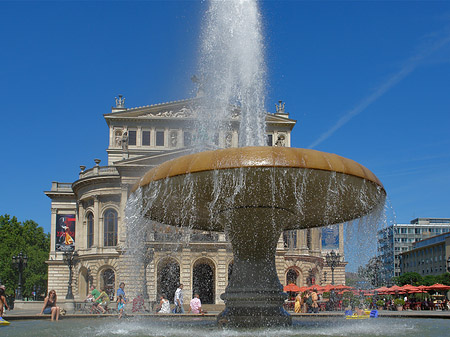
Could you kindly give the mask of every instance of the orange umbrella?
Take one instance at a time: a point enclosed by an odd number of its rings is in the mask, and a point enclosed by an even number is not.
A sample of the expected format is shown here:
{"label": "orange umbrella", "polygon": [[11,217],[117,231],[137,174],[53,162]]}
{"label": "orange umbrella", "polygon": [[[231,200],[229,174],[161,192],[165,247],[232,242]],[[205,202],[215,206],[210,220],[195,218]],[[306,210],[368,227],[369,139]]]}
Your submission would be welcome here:
{"label": "orange umbrella", "polygon": [[434,285],[427,287],[427,290],[441,291],[450,290],[450,286],[445,285],[441,284],[434,284]]}
{"label": "orange umbrella", "polygon": [[301,288],[296,285],[292,283],[289,284],[283,287],[283,290],[286,292],[299,292]]}
{"label": "orange umbrella", "polygon": [[385,287],[381,287],[373,290],[376,291],[379,293],[387,293],[389,290],[389,288]]}
{"label": "orange umbrella", "polygon": [[406,285],[405,285],[401,287],[405,292],[410,293],[417,293],[421,292],[421,288],[420,290],[419,287],[413,286],[408,284]]}
{"label": "orange umbrella", "polygon": [[324,287],[323,291],[325,292],[329,292],[334,289],[334,285],[329,284],[325,286]]}
{"label": "orange umbrella", "polygon": [[422,292],[427,292],[428,288],[427,286],[422,285],[417,287],[420,291],[420,292],[424,293]]}
{"label": "orange umbrella", "polygon": [[340,290],[350,290],[354,289],[354,287],[343,285],[335,285],[334,288]]}

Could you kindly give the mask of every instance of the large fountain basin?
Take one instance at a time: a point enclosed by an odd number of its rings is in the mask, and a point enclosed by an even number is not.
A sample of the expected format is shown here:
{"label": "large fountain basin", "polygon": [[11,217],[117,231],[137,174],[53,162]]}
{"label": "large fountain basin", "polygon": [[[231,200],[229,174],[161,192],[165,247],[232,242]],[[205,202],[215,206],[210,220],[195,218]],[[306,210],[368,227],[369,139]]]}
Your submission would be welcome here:
{"label": "large fountain basin", "polygon": [[[223,231],[227,221],[253,224],[258,217],[260,223],[268,217],[260,217],[263,209],[270,210],[270,222],[278,224],[284,229],[295,229],[321,226],[348,221],[368,214],[384,202],[386,193],[380,181],[371,171],[354,161],[337,155],[313,150],[281,147],[244,147],[202,152],[181,157],[167,162],[147,172],[133,190],[141,186],[147,215],[154,220],[171,225],[186,225],[186,219],[195,219],[188,224],[193,228],[205,230]],[[246,212],[229,212],[243,208]]]}

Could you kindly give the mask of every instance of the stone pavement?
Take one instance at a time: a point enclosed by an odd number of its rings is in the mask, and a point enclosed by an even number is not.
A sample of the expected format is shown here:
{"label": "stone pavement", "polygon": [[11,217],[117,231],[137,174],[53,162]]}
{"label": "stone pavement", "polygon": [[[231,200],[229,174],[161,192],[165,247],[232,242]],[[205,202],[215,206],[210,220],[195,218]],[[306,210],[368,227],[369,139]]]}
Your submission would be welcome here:
{"label": "stone pavement", "polygon": [[[450,311],[415,311],[411,310],[403,311],[391,311],[383,310],[379,312],[379,317],[411,318],[427,318],[450,319]],[[50,315],[38,315],[39,311],[31,309],[16,309],[9,311],[5,311],[4,318],[9,321],[20,320],[48,319]],[[344,312],[335,312],[320,312],[316,314],[298,314],[291,312],[292,317],[316,317],[320,318],[331,317],[337,317],[344,316]],[[143,314],[132,314],[130,309],[125,312],[127,316],[136,316],[134,315],[153,317],[171,317],[175,319],[192,316],[199,317],[199,315],[183,314],[185,315],[147,313]],[[107,314],[103,315],[91,314],[84,314],[69,312],[63,318],[79,318],[102,317],[116,317],[118,314]],[[211,319],[221,312],[219,311],[209,311],[209,309],[207,314],[200,316]]]}

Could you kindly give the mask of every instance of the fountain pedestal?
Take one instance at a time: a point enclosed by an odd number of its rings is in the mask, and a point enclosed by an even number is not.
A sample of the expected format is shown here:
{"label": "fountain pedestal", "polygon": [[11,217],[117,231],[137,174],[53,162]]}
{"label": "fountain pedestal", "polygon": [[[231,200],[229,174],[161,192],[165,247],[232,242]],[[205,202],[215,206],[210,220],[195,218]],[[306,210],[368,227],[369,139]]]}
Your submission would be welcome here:
{"label": "fountain pedestal", "polygon": [[221,217],[224,221],[227,232],[232,245],[234,260],[232,270],[226,292],[221,296],[227,307],[217,318],[219,324],[238,327],[283,326],[292,324],[291,316],[283,309],[283,304],[287,296],[283,289],[278,277],[275,264],[275,255],[277,243],[282,231],[282,226],[276,223],[274,219],[280,219],[285,211],[280,209],[252,207],[246,207],[222,212]]}

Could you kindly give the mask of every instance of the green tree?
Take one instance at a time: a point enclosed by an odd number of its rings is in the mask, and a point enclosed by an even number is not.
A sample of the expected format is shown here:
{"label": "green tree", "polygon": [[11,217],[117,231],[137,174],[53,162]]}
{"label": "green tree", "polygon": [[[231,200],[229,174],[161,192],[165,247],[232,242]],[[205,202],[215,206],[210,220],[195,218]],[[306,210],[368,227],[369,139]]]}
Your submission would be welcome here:
{"label": "green tree", "polygon": [[18,273],[17,269],[12,262],[12,257],[22,252],[28,256],[28,263],[22,274],[22,291],[24,297],[31,297],[34,286],[39,287],[43,293],[47,286],[48,269],[45,261],[48,259],[50,246],[50,235],[43,230],[37,223],[31,220],[27,220],[22,223],[18,221],[16,217],[11,217],[6,214],[0,216],[0,279],[6,286],[6,291],[7,295],[13,295],[18,286]]}
{"label": "green tree", "polygon": [[364,267],[362,265],[358,269],[358,276],[362,278],[371,284],[371,286],[376,287],[380,286],[382,282],[383,276],[382,274],[383,266],[381,259],[378,257],[372,257]]}
{"label": "green tree", "polygon": [[437,283],[448,285],[450,285],[450,273],[447,272],[443,274],[437,276]]}
{"label": "green tree", "polygon": [[394,278],[394,282],[399,286],[402,286],[406,284],[410,284],[416,286],[422,285],[423,283],[423,278],[419,273],[413,272],[409,272],[402,274],[399,276]]}

